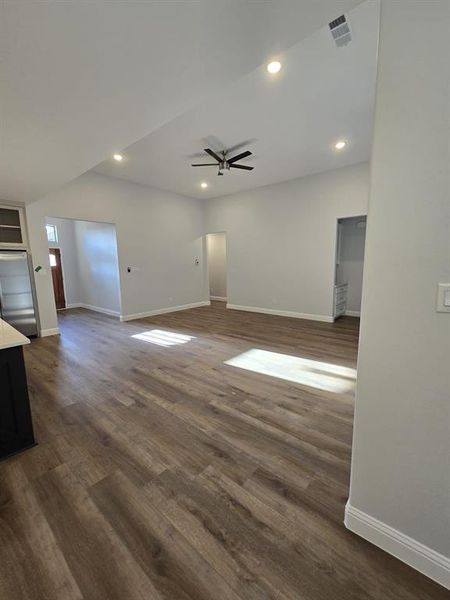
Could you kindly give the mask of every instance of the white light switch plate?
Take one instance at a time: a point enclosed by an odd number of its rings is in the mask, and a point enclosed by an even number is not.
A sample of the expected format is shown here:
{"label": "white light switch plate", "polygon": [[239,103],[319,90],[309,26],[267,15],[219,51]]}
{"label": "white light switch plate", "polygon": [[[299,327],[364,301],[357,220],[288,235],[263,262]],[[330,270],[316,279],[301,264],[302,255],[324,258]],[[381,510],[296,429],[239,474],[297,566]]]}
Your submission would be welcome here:
{"label": "white light switch plate", "polygon": [[438,286],[437,302],[436,311],[439,312],[450,312],[450,283],[439,283]]}

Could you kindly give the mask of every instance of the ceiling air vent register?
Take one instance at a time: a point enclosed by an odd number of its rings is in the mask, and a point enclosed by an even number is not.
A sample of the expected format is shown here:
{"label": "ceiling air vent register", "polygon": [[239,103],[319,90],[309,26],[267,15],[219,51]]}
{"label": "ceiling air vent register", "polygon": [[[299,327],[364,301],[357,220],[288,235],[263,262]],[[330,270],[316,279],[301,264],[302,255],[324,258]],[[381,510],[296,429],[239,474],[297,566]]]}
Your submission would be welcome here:
{"label": "ceiling air vent register", "polygon": [[349,23],[344,14],[336,19],[329,23],[329,27],[333,38],[335,42],[337,47],[346,46],[352,39],[352,34]]}

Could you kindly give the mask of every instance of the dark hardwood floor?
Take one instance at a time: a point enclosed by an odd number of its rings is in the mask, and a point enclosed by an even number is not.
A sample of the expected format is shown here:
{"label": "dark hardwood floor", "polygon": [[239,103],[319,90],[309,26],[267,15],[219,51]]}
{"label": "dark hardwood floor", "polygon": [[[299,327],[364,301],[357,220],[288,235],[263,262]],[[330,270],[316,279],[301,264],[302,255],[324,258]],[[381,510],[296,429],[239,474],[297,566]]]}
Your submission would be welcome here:
{"label": "dark hardwood floor", "polygon": [[[441,587],[345,529],[343,521],[349,479],[353,406],[352,394],[320,390],[323,382],[351,382],[327,375],[322,365],[312,369],[314,388],[223,363],[253,348],[352,368],[356,367],[358,320],[347,318],[328,324],[226,310],[220,304],[128,323],[80,309],[60,313],[61,336],[34,340],[25,350],[37,447],[0,463],[0,600],[266,600],[439,600],[450,597]],[[147,341],[131,336],[156,329],[164,332],[147,334]],[[280,356],[277,369],[289,369]]]}

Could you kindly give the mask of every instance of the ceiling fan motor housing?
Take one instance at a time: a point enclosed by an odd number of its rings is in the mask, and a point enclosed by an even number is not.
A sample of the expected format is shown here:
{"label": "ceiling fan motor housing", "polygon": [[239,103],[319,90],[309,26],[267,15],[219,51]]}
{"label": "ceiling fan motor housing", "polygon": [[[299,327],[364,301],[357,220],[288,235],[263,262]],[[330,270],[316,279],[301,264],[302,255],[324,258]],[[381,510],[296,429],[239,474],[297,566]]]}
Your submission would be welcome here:
{"label": "ceiling fan motor housing", "polygon": [[[221,151],[221,156],[214,151],[210,149],[204,149],[204,151],[217,161],[218,171],[217,176],[223,176],[224,172],[231,172],[231,168],[241,169],[249,171],[253,170],[253,166],[235,164],[240,160],[249,156],[252,155],[252,152],[246,151],[227,160],[227,155],[228,151]],[[192,164],[193,167],[212,166],[216,165],[213,163],[206,163],[202,164]]]}

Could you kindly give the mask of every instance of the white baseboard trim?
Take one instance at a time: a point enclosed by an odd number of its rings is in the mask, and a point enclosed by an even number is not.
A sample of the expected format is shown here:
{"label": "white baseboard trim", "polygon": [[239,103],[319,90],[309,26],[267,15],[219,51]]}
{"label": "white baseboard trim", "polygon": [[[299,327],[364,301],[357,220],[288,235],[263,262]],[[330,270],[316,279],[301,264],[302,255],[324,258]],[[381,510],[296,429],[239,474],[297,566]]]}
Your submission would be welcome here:
{"label": "white baseboard trim", "polygon": [[66,309],[75,308],[82,308],[96,312],[102,313],[110,316],[119,317],[120,313],[119,312],[104,308],[95,306],[89,304],[83,303],[73,303],[68,305],[67,304]]}
{"label": "white baseboard trim", "polygon": [[281,316],[294,318],[303,319],[333,323],[334,321],[334,317],[326,315],[318,315],[306,313],[301,313],[290,311],[285,311],[281,310],[257,307],[245,306],[231,304],[227,304],[227,309],[237,310],[260,313]]}
{"label": "white baseboard trim", "polygon": [[184,305],[162,308],[148,311],[140,313],[136,313],[127,315],[120,315],[120,319],[122,322],[144,318],[158,315],[167,313],[180,311],[210,305],[210,301],[203,301]]}
{"label": "white baseboard trim", "polygon": [[216,301],[227,302],[227,297],[215,296],[210,296],[210,300]]}
{"label": "white baseboard trim", "polygon": [[40,330],[39,337],[46,337],[60,334],[58,326],[57,328],[47,329]]}
{"label": "white baseboard trim", "polygon": [[354,507],[347,502],[344,523],[347,528],[427,576],[446,588],[450,589],[450,559],[388,525]]}
{"label": "white baseboard trim", "polygon": [[82,308],[96,312],[102,313],[110,316],[119,317],[120,313],[117,311],[113,311],[113,310],[95,306],[83,303],[79,306]]}
{"label": "white baseboard trim", "polygon": [[361,314],[360,311],[345,310],[345,316],[358,317],[360,317]]}

